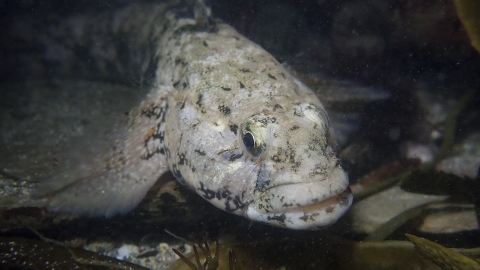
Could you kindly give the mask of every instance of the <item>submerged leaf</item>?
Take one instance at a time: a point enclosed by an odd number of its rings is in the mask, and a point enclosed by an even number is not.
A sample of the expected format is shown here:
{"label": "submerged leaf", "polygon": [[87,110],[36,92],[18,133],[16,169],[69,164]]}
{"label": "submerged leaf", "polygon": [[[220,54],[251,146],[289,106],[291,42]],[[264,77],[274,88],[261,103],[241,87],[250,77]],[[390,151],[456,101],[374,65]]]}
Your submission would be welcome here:
{"label": "submerged leaf", "polygon": [[480,269],[480,263],[463,255],[445,247],[441,245],[420,237],[415,236],[410,234],[405,234],[408,239],[412,242],[419,253],[426,258],[439,266],[443,269],[464,269],[462,270],[471,269]]}
{"label": "submerged leaf", "polygon": [[471,40],[472,45],[476,50],[480,52],[480,1],[476,0],[455,0],[455,4],[457,9],[457,12],[462,22],[466,29]]}

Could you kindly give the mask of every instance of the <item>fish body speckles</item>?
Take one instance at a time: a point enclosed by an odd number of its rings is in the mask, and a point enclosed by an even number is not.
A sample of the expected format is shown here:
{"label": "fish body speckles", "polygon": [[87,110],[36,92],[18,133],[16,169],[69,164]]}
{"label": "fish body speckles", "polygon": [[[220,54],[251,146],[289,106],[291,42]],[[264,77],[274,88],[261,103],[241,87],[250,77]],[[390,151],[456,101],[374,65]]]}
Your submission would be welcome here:
{"label": "fish body speckles", "polygon": [[[49,203],[49,209],[77,214],[104,215],[109,216],[125,212],[136,206],[160,175],[169,170],[183,184],[189,187],[218,208],[253,220],[291,229],[313,229],[333,224],[352,204],[352,197],[348,189],[348,176],[338,165],[332,149],[327,143],[328,119],[321,103],[311,90],[294,78],[271,55],[224,23],[204,17],[209,12],[194,13],[203,17],[196,20],[188,10],[173,0],[171,6],[133,6],[121,12],[148,14],[149,22],[142,30],[148,42],[144,42],[151,53],[147,61],[155,66],[155,74],[150,92],[129,114],[112,129],[111,147],[83,166],[81,179],[68,178],[67,184],[52,185],[52,179],[47,180],[38,196],[47,195],[56,190]],[[145,47],[132,45],[132,54],[141,55]]]}

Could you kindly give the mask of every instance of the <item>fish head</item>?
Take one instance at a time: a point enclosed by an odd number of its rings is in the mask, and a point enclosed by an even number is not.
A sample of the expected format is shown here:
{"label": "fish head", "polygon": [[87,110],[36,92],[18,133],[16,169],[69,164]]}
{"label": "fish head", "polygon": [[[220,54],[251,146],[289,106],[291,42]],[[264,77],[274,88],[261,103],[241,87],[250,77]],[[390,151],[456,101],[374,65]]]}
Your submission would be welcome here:
{"label": "fish head", "polygon": [[223,114],[212,109],[202,111],[197,105],[190,102],[181,103],[175,107],[179,112],[169,114],[172,119],[166,119],[170,123],[176,123],[165,134],[166,147],[172,173],[180,182],[189,187],[216,207],[228,212],[246,217],[251,220],[289,229],[315,229],[331,225],[346,212],[352,203],[352,196],[348,188],[348,176],[337,163],[337,159],[332,149],[327,143],[328,125],[328,118],[322,107],[313,103],[288,101],[283,100],[280,105],[251,106],[259,111],[239,111],[238,115],[230,114],[228,119]]}
{"label": "fish head", "polygon": [[327,226],[333,223],[346,212],[352,203],[352,196],[348,186],[348,177],[344,170],[337,164],[337,159],[331,147],[327,144],[328,122],[328,117],[323,109],[311,103],[296,103],[289,107],[270,111],[265,111],[251,116],[244,120],[239,128],[237,138],[244,151],[245,155],[256,165],[256,175],[254,191],[251,200],[244,209],[244,215],[250,219],[281,227],[293,229],[314,229]]}

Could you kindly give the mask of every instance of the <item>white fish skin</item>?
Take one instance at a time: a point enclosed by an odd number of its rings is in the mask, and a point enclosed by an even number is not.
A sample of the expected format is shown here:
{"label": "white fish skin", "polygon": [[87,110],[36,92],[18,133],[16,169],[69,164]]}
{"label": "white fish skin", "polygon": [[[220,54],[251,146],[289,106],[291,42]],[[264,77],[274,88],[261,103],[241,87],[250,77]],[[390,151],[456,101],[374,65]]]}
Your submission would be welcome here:
{"label": "white fish skin", "polygon": [[[95,155],[60,175],[46,179],[37,192],[37,196],[49,195],[49,208],[54,211],[95,216],[110,216],[127,212],[136,206],[159,177],[168,170],[182,183],[222,210],[275,226],[293,229],[315,229],[330,225],[345,213],[352,203],[352,196],[348,188],[348,176],[339,165],[332,149],[327,143],[328,119],[322,104],[312,91],[293,77],[267,52],[224,23],[212,20],[201,20],[207,27],[202,27],[182,8],[150,5],[128,7],[116,13],[134,15],[139,10],[152,13],[150,24],[138,30],[147,34],[153,53],[141,53],[142,46],[132,46],[130,55],[154,55],[149,61],[155,65],[156,75],[149,94],[129,114],[127,120],[118,122],[112,129],[109,136],[110,147],[105,147]],[[117,30],[129,23],[118,21]],[[130,31],[137,31],[130,24]],[[134,63],[141,65],[138,59]]]}

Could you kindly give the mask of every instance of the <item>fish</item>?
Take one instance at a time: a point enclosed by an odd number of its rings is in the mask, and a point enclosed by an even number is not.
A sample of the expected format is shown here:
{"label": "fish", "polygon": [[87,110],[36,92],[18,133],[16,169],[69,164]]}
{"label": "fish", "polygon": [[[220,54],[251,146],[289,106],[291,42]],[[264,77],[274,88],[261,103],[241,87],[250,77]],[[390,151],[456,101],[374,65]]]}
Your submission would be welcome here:
{"label": "fish", "polygon": [[[141,4],[137,3],[115,10],[110,10],[87,19],[78,17],[67,20],[68,26],[56,28],[65,35],[65,29],[73,29],[65,40],[82,40],[75,46],[83,46],[82,55],[65,53],[65,58],[72,57],[74,64],[64,66],[64,70],[73,69],[82,75],[85,70],[104,79],[120,80],[132,73],[148,82],[148,90],[137,99],[133,99],[135,105],[124,114],[119,114],[116,120],[98,124],[107,127],[107,132],[96,132],[99,138],[88,138],[89,146],[77,145],[73,139],[69,146],[73,149],[55,158],[55,162],[65,164],[43,174],[36,172],[22,177],[40,179],[32,194],[33,198],[45,198],[46,206],[50,211],[95,217],[102,216],[109,217],[126,213],[135,208],[160,176],[170,171],[178,181],[218,208],[254,221],[292,230],[313,230],[323,228],[336,222],[351,206],[353,197],[349,189],[349,180],[327,139],[329,132],[329,119],[323,105],[313,91],[292,75],[269,53],[220,20],[212,17],[210,9],[203,1],[196,1],[195,5],[173,0],[160,3]],[[4,158],[0,160],[1,172],[18,177],[18,170],[11,169]],[[2,148],[9,148],[4,139]]]}

